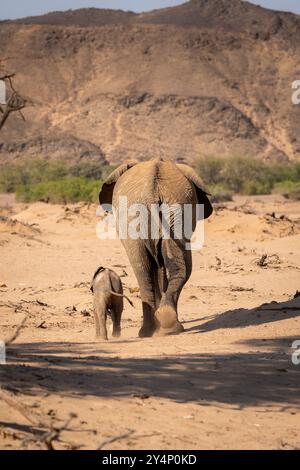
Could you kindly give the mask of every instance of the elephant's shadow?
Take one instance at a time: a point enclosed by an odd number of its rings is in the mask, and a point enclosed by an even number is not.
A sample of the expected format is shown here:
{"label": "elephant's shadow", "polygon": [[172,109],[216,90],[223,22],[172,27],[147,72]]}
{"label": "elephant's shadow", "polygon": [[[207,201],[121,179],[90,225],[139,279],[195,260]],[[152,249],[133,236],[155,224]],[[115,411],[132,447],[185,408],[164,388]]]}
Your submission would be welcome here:
{"label": "elephant's shadow", "polygon": [[[12,345],[10,352],[10,365],[2,371],[1,386],[9,391],[41,397],[44,393],[79,398],[90,396],[101,398],[115,398],[120,400],[141,395],[154,398],[163,398],[180,403],[194,402],[207,406],[215,403],[226,404],[235,409],[240,409],[246,406],[270,406],[276,404],[281,408],[287,406],[300,407],[299,386],[299,375],[300,369],[292,364],[291,355],[285,353],[286,345],[291,345],[295,338],[286,337],[269,340],[268,346],[271,351],[260,349],[262,345],[261,340],[252,340],[248,343],[255,348],[255,352],[235,353],[213,353],[204,352],[165,356],[116,358],[91,345],[80,343],[29,343]],[[78,355],[79,348],[84,354]],[[137,339],[137,344],[143,341]]]}
{"label": "elephant's shadow", "polygon": [[[291,358],[291,346],[296,337],[285,337],[271,338],[253,338],[246,341],[248,346],[256,349],[245,352],[234,353],[228,352],[213,353],[203,350],[199,341],[199,351],[190,353],[186,350],[183,354],[171,354],[167,356],[142,357],[142,339],[118,341],[120,348],[128,341],[136,343],[136,352],[133,356],[113,358],[105,346],[94,343],[50,342],[32,343],[13,343],[8,350],[9,366],[2,369],[1,383],[4,388],[39,395],[44,392],[76,397],[84,397],[89,394],[98,397],[114,397],[121,399],[138,395],[166,398],[178,402],[195,402],[207,405],[217,402],[237,408],[255,405],[267,405],[277,403],[279,407],[300,406],[299,385],[300,368],[293,365]],[[300,316],[300,298],[287,302],[266,304],[251,310],[242,309],[232,310],[211,318],[199,325],[187,329],[187,334],[203,333],[223,328],[234,328],[251,326]]]}
{"label": "elephant's shadow", "polygon": [[184,322],[185,330],[191,332],[202,333],[221,329],[238,328],[264,324],[283,320],[300,316],[300,297],[298,297],[289,301],[280,303],[274,302],[266,303],[252,309],[239,308],[233,310],[229,310],[223,313],[210,316],[195,320],[191,320],[191,323],[195,321],[201,321],[200,326],[199,324],[191,327],[186,327],[190,322]]}

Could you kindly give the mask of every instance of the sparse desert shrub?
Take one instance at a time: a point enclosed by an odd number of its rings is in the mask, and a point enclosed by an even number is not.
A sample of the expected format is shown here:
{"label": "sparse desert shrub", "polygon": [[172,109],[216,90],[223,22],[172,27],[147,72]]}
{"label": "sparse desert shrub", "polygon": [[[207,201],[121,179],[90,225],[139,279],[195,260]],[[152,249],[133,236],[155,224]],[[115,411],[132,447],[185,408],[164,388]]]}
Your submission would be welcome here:
{"label": "sparse desert shrub", "polygon": [[270,194],[277,183],[284,181],[300,182],[300,163],[267,163],[261,160],[238,157],[234,157],[223,159],[216,157],[208,157],[200,160],[195,163],[195,167],[207,188],[212,192],[215,185],[221,185],[223,189],[234,193],[238,193],[247,195]]}
{"label": "sparse desert shrub", "polygon": [[70,167],[68,172],[70,176],[80,177],[97,180],[105,179],[111,171],[113,171],[114,167],[106,165],[100,165],[96,163],[90,162],[83,162]]}
{"label": "sparse desert shrub", "polygon": [[19,185],[23,184],[23,180],[22,175],[18,168],[7,167],[5,168],[1,168],[0,171],[0,192],[6,193],[10,193],[14,192]]}
{"label": "sparse desert shrub", "polygon": [[243,182],[242,188],[240,192],[244,195],[259,195],[270,194],[272,186],[272,184],[268,181],[256,181],[252,179],[250,179]]}
{"label": "sparse desert shrub", "polygon": [[90,180],[79,177],[68,177],[54,181],[50,181],[30,184],[28,185],[22,185],[17,188],[16,195],[18,201],[28,202],[41,201],[56,204],[61,204],[72,203],[82,201],[93,202],[97,202],[99,190],[101,186],[100,182],[95,180]]}
{"label": "sparse desert shrub", "polygon": [[300,181],[291,181],[287,180],[289,181],[283,181],[275,185],[274,190],[275,193],[279,193],[283,195],[286,198],[299,201],[300,199]]}
{"label": "sparse desert shrub", "polygon": [[300,188],[292,190],[290,192],[284,195],[285,197],[296,201],[300,201]]}
{"label": "sparse desert shrub", "polygon": [[51,162],[40,159],[35,160],[28,160],[21,163],[8,165],[4,167],[0,167],[0,191],[5,192],[12,192],[16,191],[17,187],[21,185],[28,185],[51,181],[57,181],[68,176],[73,177],[80,177],[93,180],[103,180],[115,168],[107,165],[103,165],[91,162],[84,162],[73,165],[67,165],[62,162]]}
{"label": "sparse desert shrub", "polygon": [[[82,162],[71,166],[60,162],[51,162],[39,159],[0,167],[0,192],[16,192],[18,198],[25,201],[44,200],[51,202],[69,202],[81,200],[92,201],[98,201],[98,193],[101,183],[115,167],[91,162]],[[212,193],[212,199],[216,202],[231,200],[234,193],[249,195],[268,194],[274,191],[279,192],[290,198],[299,199],[300,169],[300,162],[290,163],[268,163],[255,159],[235,157],[225,159],[213,156],[198,160],[194,166],[202,179],[207,190]],[[93,196],[91,196],[91,187],[96,188]]]}
{"label": "sparse desert shrub", "polygon": [[225,161],[222,173],[225,185],[235,193],[248,194],[246,195],[255,194],[259,194],[260,190],[263,195],[271,192],[272,184],[268,176],[268,167],[263,161],[238,157],[234,157]]}
{"label": "sparse desert shrub", "polygon": [[285,181],[293,181],[295,182],[300,181],[300,162],[294,162],[289,164],[281,163],[276,163],[269,165],[269,171],[270,177],[274,183]]}
{"label": "sparse desert shrub", "polygon": [[198,160],[195,165],[197,171],[203,180],[207,185],[216,185],[220,183],[223,179],[222,174],[222,170],[224,166],[224,161],[217,157],[212,156]]}
{"label": "sparse desert shrub", "polygon": [[232,191],[225,187],[221,184],[217,184],[209,187],[210,193],[211,195],[210,200],[215,203],[232,201],[233,193]]}
{"label": "sparse desert shrub", "polygon": [[99,190],[102,182],[114,168],[107,165],[103,165],[91,162],[84,162],[73,165],[67,165],[61,162],[50,162],[40,159],[27,161],[17,164],[13,164],[0,168],[0,192],[16,192],[17,199],[26,202],[32,202],[37,200],[55,203],[64,203],[82,201],[92,202],[97,202]]}
{"label": "sparse desert shrub", "polygon": [[67,167],[62,163],[51,163],[38,159],[40,160],[27,161],[20,164],[13,164],[0,168],[0,191],[5,192],[14,192],[18,186],[22,185],[35,184],[44,181],[54,181],[65,177],[68,173]]}

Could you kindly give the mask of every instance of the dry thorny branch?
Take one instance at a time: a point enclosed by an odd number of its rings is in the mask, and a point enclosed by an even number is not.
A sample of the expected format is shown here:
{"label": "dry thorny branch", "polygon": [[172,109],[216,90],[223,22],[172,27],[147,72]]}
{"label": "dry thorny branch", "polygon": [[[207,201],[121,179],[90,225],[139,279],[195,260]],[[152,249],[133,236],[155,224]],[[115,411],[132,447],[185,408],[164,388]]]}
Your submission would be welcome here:
{"label": "dry thorny branch", "polygon": [[[54,450],[53,443],[54,440],[59,440],[61,432],[67,429],[72,420],[77,416],[75,414],[71,413],[63,425],[59,426],[55,426],[51,423],[42,422],[39,417],[35,416],[25,405],[20,403],[16,400],[6,391],[0,388],[0,399],[12,408],[18,411],[29,423],[37,429],[33,431],[34,439],[27,439],[23,441],[24,445],[32,440],[40,442],[46,450]],[[12,343],[18,336],[28,317],[26,314],[20,323],[10,336],[4,339],[4,342],[6,346]],[[41,429],[47,429],[43,433]]]}
{"label": "dry thorny branch", "polygon": [[[47,423],[42,421],[39,416],[36,416],[26,405],[22,404],[17,400],[7,391],[0,387],[0,400],[4,401],[9,406],[20,413],[34,428],[32,431],[33,437],[24,439],[22,443],[24,446],[31,442],[36,442],[42,445],[45,450],[55,450],[54,441],[59,441],[63,442],[61,438],[61,433],[66,430],[68,430],[71,421],[78,416],[74,413],[70,413],[68,418],[62,425],[58,426],[53,425],[53,423]],[[129,430],[128,432],[103,440],[96,450],[101,450],[107,445],[127,438],[134,434],[134,430]],[[4,339],[4,342],[6,346],[12,343],[18,336],[28,318],[26,314],[20,323],[10,336]],[[80,448],[80,446],[68,443],[73,449]]]}
{"label": "dry thorny branch", "polygon": [[30,316],[30,311],[24,306],[29,304],[36,305],[44,307],[50,307],[49,305],[44,302],[37,300],[32,300],[30,301],[22,299],[17,303],[14,303],[10,301],[6,303],[0,303],[0,307],[5,307],[13,309],[15,313],[21,311]]}
{"label": "dry thorny branch", "polygon": [[19,412],[31,425],[36,428],[32,430],[34,438],[28,438],[23,441],[24,446],[30,441],[34,441],[39,443],[43,446],[45,450],[55,450],[53,443],[55,440],[60,441],[60,436],[63,431],[68,430],[70,424],[73,419],[78,416],[72,412],[67,419],[63,424],[59,426],[55,426],[51,423],[47,423],[40,420],[40,417],[35,416],[24,404],[21,404],[16,400],[6,391],[0,388],[0,399]]}
{"label": "dry thorny branch", "polygon": [[139,434],[141,435],[135,434],[135,430],[129,430],[126,432],[106,439],[102,441],[100,445],[98,446],[96,450],[103,450],[103,448],[109,444],[122,440],[126,439],[130,437],[132,441],[133,440],[134,440],[142,438],[147,438],[155,436],[160,435],[160,432],[158,432],[147,434]]}
{"label": "dry thorny branch", "polygon": [[[61,436],[61,432],[69,430],[69,426],[72,420],[78,416],[71,412],[68,418],[61,426],[55,426],[51,423],[48,423],[41,421],[40,417],[36,416],[28,407],[20,403],[6,391],[0,388],[0,399],[19,412],[34,428],[32,431],[33,437],[24,439],[22,444],[25,446],[30,442],[36,442],[42,445],[45,450],[55,450],[54,441],[64,442]],[[130,430],[122,434],[108,438],[102,441],[96,450],[101,450],[107,445],[127,438],[133,435],[135,431],[134,430]],[[72,449],[77,449],[82,447],[68,442],[67,444],[71,445]],[[136,438],[141,437],[150,437],[148,436],[136,436]]]}
{"label": "dry thorny branch", "polygon": [[131,430],[127,432],[110,438],[103,440],[99,446],[98,446],[97,450],[102,450],[104,447],[105,446],[114,442],[125,439],[132,435],[134,432],[135,431]]}
{"label": "dry thorny branch", "polygon": [[[7,120],[9,116],[12,112],[19,112],[19,113],[24,121],[25,119],[22,113],[22,109],[26,106],[26,100],[18,93],[14,87],[13,83],[13,79],[15,75],[14,73],[5,73],[0,74],[0,81],[3,81],[9,90],[9,96],[5,104],[0,104],[0,130],[2,129]],[[0,69],[3,67],[0,61]]]}
{"label": "dry thorny branch", "polygon": [[[60,426],[55,426],[51,423],[47,423],[40,420],[40,418],[33,414],[29,408],[15,399],[6,391],[0,388],[0,399],[12,408],[18,411],[29,423],[37,429],[32,430],[34,438],[28,438],[23,441],[24,446],[31,441],[39,442],[47,450],[54,450],[53,441],[60,440],[60,435],[62,431],[67,430],[71,422],[78,415],[71,413],[66,421]],[[28,317],[26,314],[20,323],[10,336],[4,339],[4,342],[6,346],[12,343],[18,336]],[[71,448],[77,448],[73,444]],[[41,431],[46,429],[46,431]]]}
{"label": "dry thorny branch", "polygon": [[254,260],[259,267],[266,267],[271,264],[280,264],[280,260],[277,254],[270,255],[264,254],[261,257]]}
{"label": "dry thorny branch", "polygon": [[27,321],[27,317],[26,314],[20,323],[17,327],[13,332],[11,335],[4,339],[4,342],[6,346],[12,343],[18,336],[26,321]]}

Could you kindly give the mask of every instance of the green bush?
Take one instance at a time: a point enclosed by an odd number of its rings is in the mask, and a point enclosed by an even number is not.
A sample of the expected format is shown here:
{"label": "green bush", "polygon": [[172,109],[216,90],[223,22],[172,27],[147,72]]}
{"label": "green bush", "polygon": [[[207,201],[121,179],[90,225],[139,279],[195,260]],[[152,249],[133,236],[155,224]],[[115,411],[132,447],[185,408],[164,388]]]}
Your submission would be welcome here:
{"label": "green bush", "polygon": [[238,157],[234,157],[223,159],[216,157],[208,157],[200,160],[195,163],[195,167],[207,188],[212,192],[215,185],[221,185],[223,189],[233,193],[238,193],[247,195],[270,194],[277,183],[284,181],[300,182],[300,163],[267,163],[261,160]]}
{"label": "green bush", "polygon": [[[38,160],[29,160],[22,163],[9,165],[5,167],[0,167],[0,192],[16,192],[19,200],[30,202],[36,200],[43,200],[51,202],[76,202],[80,200],[97,201],[100,184],[115,167],[89,162],[83,162],[73,165],[69,165],[58,162],[49,162],[38,158]],[[222,201],[231,200],[233,194],[238,193],[247,195],[268,194],[274,190],[281,193],[290,198],[298,198],[300,179],[300,162],[292,163],[267,163],[262,160],[238,157],[222,158],[212,156],[195,161],[195,169],[203,180],[205,186],[211,194],[214,201]]]}
{"label": "green bush", "polygon": [[19,185],[35,184],[44,181],[54,181],[65,177],[68,173],[68,169],[63,163],[51,163],[41,160],[34,160],[32,161],[28,161],[21,164],[9,165],[0,169],[0,191],[5,192],[14,192]]}
{"label": "green bush", "polygon": [[283,196],[289,199],[296,200],[300,200],[300,181],[294,182],[296,181],[291,181],[287,180],[289,181],[283,181],[279,183],[276,184],[274,188],[274,192],[282,194]]}
{"label": "green bush", "polygon": [[40,201],[53,203],[54,204],[60,204],[73,203],[81,201],[93,202],[97,202],[98,198],[98,194],[101,186],[101,182],[94,180],[89,180],[79,177],[68,177],[55,181],[42,182],[34,184],[24,185],[17,187],[16,196],[19,201],[28,202]]}
{"label": "green bush", "polygon": [[90,162],[83,162],[73,166],[69,168],[69,175],[77,177],[81,177],[89,179],[100,180],[105,180],[108,175],[113,171],[114,167],[106,165],[100,165],[96,163]]}
{"label": "green bush", "polygon": [[300,201],[300,188],[292,190],[288,193],[283,195],[285,196],[285,197],[296,201]]}
{"label": "green bush", "polygon": [[217,157],[211,156],[212,157],[200,159],[196,163],[196,169],[203,180],[206,184],[211,185],[216,185],[222,182],[222,172],[224,165],[224,161]]}
{"label": "green bush", "polygon": [[232,201],[233,193],[232,191],[225,187],[221,184],[218,184],[210,186],[209,190],[211,195],[210,200],[215,203]]}
{"label": "green bush", "polygon": [[18,186],[23,185],[30,185],[43,182],[56,181],[69,177],[80,177],[93,180],[103,180],[112,171],[114,167],[90,162],[84,162],[70,166],[60,162],[50,162],[39,159],[36,160],[28,160],[19,164],[12,164],[5,167],[0,167],[0,191],[5,192],[15,192]]}
{"label": "green bush", "polygon": [[90,162],[83,162],[73,165],[69,165],[59,162],[50,162],[39,159],[37,160],[30,160],[17,164],[13,164],[0,168],[0,192],[16,192],[17,199],[24,202],[43,201],[55,203],[63,203],[83,201],[92,202],[97,202],[99,190],[101,186],[101,181],[106,178],[113,169],[113,167]]}
{"label": "green bush", "polygon": [[270,182],[268,181],[258,181],[250,179],[251,180],[244,181],[240,193],[244,195],[259,195],[270,194],[271,192],[272,186]]}
{"label": "green bush", "polygon": [[300,162],[292,162],[294,163],[286,164],[276,164],[270,165],[270,172],[272,176],[274,182],[291,181],[295,182],[300,181]]}
{"label": "green bush", "polygon": [[225,163],[223,170],[223,175],[224,181],[231,190],[236,193],[247,194],[258,194],[259,188],[265,194],[270,192],[272,186],[268,176],[268,170],[267,166],[264,162],[256,160],[243,158],[230,158]]}

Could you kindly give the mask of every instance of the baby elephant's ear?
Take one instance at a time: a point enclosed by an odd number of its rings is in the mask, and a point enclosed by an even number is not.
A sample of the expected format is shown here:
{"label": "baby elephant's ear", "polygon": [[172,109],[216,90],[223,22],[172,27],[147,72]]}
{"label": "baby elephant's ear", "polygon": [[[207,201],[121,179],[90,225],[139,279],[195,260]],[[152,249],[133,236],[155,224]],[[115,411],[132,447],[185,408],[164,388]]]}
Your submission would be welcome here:
{"label": "baby elephant's ear", "polygon": [[103,185],[99,194],[99,199],[100,205],[110,205],[112,204],[112,200],[114,187],[119,177],[136,164],[135,162],[129,162],[120,166],[111,173],[103,184]]}
{"label": "baby elephant's ear", "polygon": [[197,194],[198,204],[204,204],[204,219],[208,218],[212,214],[213,210],[212,206],[207,196],[207,193],[200,187],[203,187],[203,183],[201,179],[193,169],[187,165],[183,164],[175,164],[178,168],[184,175],[194,186]]}

